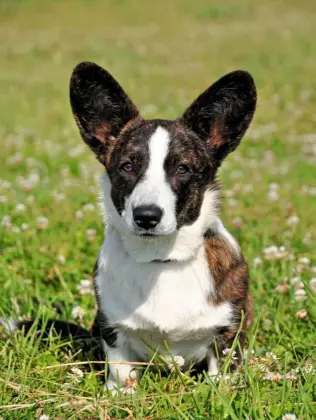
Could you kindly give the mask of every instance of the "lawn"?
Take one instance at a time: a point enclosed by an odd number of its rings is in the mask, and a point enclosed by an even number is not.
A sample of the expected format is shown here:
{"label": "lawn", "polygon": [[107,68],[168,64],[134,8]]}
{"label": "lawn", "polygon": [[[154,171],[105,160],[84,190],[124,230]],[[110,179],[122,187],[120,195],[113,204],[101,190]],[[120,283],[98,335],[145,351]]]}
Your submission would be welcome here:
{"label": "lawn", "polygon": [[102,168],[81,140],[71,114],[68,96],[69,77],[74,66],[81,61],[94,61],[108,69],[121,83],[146,117],[176,118],[194,98],[219,77],[232,70],[240,68],[250,71],[258,87],[259,102],[253,123],[238,150],[227,159],[219,174],[222,186],[222,214],[225,225],[238,238],[249,265],[256,313],[243,366],[233,375],[224,373],[232,351],[224,363],[222,376],[213,381],[199,376],[196,380],[175,368],[166,378],[147,368],[135,395],[113,397],[104,392],[100,373],[94,372],[53,335],[43,347],[37,333],[8,335],[0,329],[0,419],[122,419],[280,419],[288,413],[300,419],[316,418],[316,146],[316,3],[312,0],[262,1],[248,0],[212,1],[76,0],[0,0],[0,124],[1,146],[0,187],[0,317],[72,320],[85,327],[90,326],[95,316],[95,300],[91,290],[91,275],[104,230],[98,204],[99,180]]}

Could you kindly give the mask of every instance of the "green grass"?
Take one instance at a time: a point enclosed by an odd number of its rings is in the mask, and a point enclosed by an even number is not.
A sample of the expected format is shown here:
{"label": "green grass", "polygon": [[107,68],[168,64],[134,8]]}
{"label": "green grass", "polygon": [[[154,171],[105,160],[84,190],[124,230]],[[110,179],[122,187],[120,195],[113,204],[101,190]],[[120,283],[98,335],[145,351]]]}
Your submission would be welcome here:
{"label": "green grass", "polygon": [[[75,379],[71,371],[75,356],[62,350],[63,344],[53,337],[43,349],[36,334],[8,336],[0,331],[0,419],[33,419],[45,414],[52,419],[203,419],[277,419],[290,412],[300,419],[316,419],[315,333],[316,299],[310,288],[310,280],[316,276],[315,180],[316,176],[316,85],[315,68],[316,4],[313,0],[291,1],[196,1],[182,0],[151,2],[143,0],[96,1],[8,1],[0,0],[0,110],[1,157],[0,176],[0,222],[7,214],[12,222],[0,227],[0,316],[71,319],[73,308],[79,305],[85,312],[80,324],[88,327],[94,319],[95,305],[93,294],[81,295],[77,287],[82,279],[91,278],[94,262],[102,241],[103,228],[97,203],[98,177],[103,170],[80,139],[72,117],[68,101],[68,82],[73,67],[80,61],[92,60],[107,68],[122,84],[147,117],[173,118],[180,114],[191,101],[218,77],[236,68],[246,69],[252,73],[258,86],[259,103],[253,124],[238,150],[228,158],[220,172],[223,189],[223,219],[226,226],[238,239],[249,263],[252,281],[251,288],[255,300],[256,322],[250,335],[249,347],[254,353],[235,376],[223,378],[216,383],[198,378],[197,383],[176,370],[167,377],[147,370],[135,395],[115,397],[107,395],[96,375],[80,364],[84,377]],[[263,250],[271,245],[284,246],[288,252],[279,259],[267,259]],[[293,277],[299,277],[303,283],[295,285],[306,292],[305,300],[296,300]],[[42,230],[38,228],[38,217],[47,217],[49,226]],[[300,320],[296,312],[306,308],[306,317]],[[287,293],[281,293],[277,285],[288,284]],[[86,232],[95,229],[95,238],[89,241]],[[298,215],[298,223],[291,225],[292,215]],[[58,315],[56,306],[62,306],[64,314]],[[274,183],[278,183],[277,194],[272,192]],[[263,263],[256,265],[252,262],[259,257]],[[286,374],[297,369],[292,379]],[[84,208],[82,217],[74,216]]]}

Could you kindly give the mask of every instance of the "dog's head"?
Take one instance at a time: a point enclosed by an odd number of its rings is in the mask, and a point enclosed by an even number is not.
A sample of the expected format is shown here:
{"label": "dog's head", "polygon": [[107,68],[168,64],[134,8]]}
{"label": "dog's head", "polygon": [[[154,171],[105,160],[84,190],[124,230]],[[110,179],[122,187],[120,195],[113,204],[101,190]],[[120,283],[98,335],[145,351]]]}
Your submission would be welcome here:
{"label": "dog's head", "polygon": [[214,207],[215,192],[211,194],[214,189],[216,172],[224,158],[237,147],[250,123],[255,109],[256,101],[256,90],[252,77],[246,71],[236,71],[228,74],[212,85],[194,101],[181,117],[175,120],[146,120],[141,117],[136,107],[118,83],[107,71],[93,63],[81,63],[73,71],[70,86],[70,98],[74,116],[84,140],[96,155],[98,160],[105,166],[107,182],[105,186],[109,206],[115,208],[115,221],[134,237],[147,238],[147,242],[156,238],[174,235],[182,229],[197,224],[207,193]]}

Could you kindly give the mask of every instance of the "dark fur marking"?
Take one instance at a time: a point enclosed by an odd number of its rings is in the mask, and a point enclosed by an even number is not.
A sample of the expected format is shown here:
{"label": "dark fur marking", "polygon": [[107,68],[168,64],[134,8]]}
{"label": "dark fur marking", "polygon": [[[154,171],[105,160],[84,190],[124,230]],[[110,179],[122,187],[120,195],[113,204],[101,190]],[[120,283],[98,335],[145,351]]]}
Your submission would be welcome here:
{"label": "dark fur marking", "polygon": [[[92,336],[99,339],[101,338],[104,339],[108,346],[115,347],[117,339],[117,334],[116,329],[110,326],[106,314],[103,313],[100,307],[100,301],[97,287],[96,283],[96,279],[98,268],[98,259],[95,264],[93,273],[94,283],[95,294],[98,308],[95,320],[93,325],[91,331]],[[100,346],[101,348],[101,343]]]}
{"label": "dark fur marking", "polygon": [[256,102],[256,90],[254,82],[250,74],[244,71],[235,71],[224,76],[212,85],[195,100],[191,106],[187,109],[182,118],[184,125],[194,131],[201,139],[205,140],[214,161],[218,168],[227,154],[235,150],[248,127],[252,119],[255,110]]}
{"label": "dark fur marking", "polygon": [[210,302],[217,304],[225,302],[230,302],[234,308],[234,326],[218,332],[216,342],[217,350],[220,354],[224,348],[230,348],[232,345],[240,326],[241,321],[243,320],[242,330],[239,335],[239,342],[242,349],[246,342],[246,335],[245,330],[251,327],[253,316],[253,312],[252,301],[248,294],[249,273],[247,265],[241,253],[237,254],[225,240],[217,236],[210,230],[205,233],[205,248],[209,266],[215,285],[215,296],[210,296]]}
{"label": "dark fur marking", "polygon": [[135,119],[138,115],[138,110],[115,79],[105,70],[93,63],[85,62],[80,64],[74,69],[70,83],[70,99],[73,112],[82,136],[84,140],[95,153],[100,162],[104,164],[108,146],[107,141],[110,136],[116,137],[124,126],[131,120]]}

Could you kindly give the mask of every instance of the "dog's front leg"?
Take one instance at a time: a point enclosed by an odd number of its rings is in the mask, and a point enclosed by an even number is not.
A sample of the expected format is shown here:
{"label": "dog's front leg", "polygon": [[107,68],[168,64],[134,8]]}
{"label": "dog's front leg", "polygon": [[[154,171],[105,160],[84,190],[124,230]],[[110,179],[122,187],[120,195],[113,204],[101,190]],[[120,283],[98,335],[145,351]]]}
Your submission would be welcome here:
{"label": "dog's front leg", "polygon": [[136,366],[131,363],[137,361],[134,352],[125,344],[124,348],[120,347],[109,347],[104,342],[104,348],[105,347],[107,356],[109,373],[106,385],[107,390],[111,391],[113,395],[116,394],[120,391],[124,393],[134,393],[140,374],[139,369],[138,371]]}
{"label": "dog's front leg", "polygon": [[207,356],[207,362],[208,370],[207,372],[210,377],[215,376],[216,376],[219,374],[218,361],[214,351],[211,347],[208,351]]}

